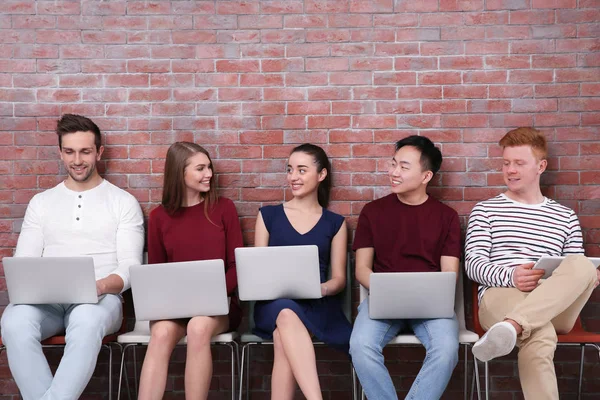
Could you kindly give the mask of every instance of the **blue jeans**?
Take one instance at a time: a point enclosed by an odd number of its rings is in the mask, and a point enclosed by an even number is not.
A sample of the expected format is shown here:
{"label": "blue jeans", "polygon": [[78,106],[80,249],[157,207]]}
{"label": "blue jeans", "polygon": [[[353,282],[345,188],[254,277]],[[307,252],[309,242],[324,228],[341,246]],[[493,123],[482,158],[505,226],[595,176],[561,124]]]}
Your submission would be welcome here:
{"label": "blue jeans", "polygon": [[411,399],[433,400],[441,397],[451,377],[453,371],[458,362],[458,323],[456,317],[448,319],[418,319],[396,320],[385,319],[377,320],[369,318],[368,297],[358,307],[359,312],[355,322],[350,341],[350,350],[351,358],[361,384],[368,399],[379,400],[398,399],[392,380],[384,364],[383,348],[401,331],[410,328],[425,347],[426,355],[422,366],[406,398]]}

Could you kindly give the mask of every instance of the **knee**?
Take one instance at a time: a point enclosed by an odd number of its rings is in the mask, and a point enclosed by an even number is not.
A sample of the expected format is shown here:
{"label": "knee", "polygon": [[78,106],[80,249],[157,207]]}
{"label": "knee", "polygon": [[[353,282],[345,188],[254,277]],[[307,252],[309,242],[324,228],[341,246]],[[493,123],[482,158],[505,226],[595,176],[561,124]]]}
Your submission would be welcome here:
{"label": "knee", "polygon": [[211,321],[210,317],[205,317],[201,316],[199,317],[195,317],[190,320],[187,326],[187,334],[188,344],[201,345],[205,345],[209,347],[212,336]]}
{"label": "knee", "polygon": [[283,346],[282,339],[280,333],[278,329],[273,330],[273,344],[275,353],[277,353],[283,351]]}
{"label": "knee", "polygon": [[523,339],[519,345],[519,360],[533,358],[540,359],[544,358],[549,359],[553,359],[558,340],[554,326],[550,322],[540,328],[536,329],[531,332],[530,336],[525,339]]}
{"label": "knee", "polygon": [[175,342],[177,339],[177,331],[175,326],[172,326],[173,324],[167,321],[161,321],[153,324],[151,331],[150,345],[153,347],[163,348],[167,348],[174,347]]}
{"label": "knee", "polygon": [[105,334],[105,328],[97,321],[88,318],[84,318],[73,322],[68,325],[66,331],[66,341],[73,340],[94,341],[102,342],[101,341]]}
{"label": "knee", "polygon": [[435,344],[431,348],[427,349],[427,356],[433,359],[438,363],[452,369],[458,364],[458,355],[459,345],[458,341],[450,340],[437,340]]}
{"label": "knee", "polygon": [[596,268],[593,264],[589,259],[583,255],[579,254],[575,255],[569,255],[564,259],[576,267],[571,269],[570,272],[583,282],[593,285],[597,279],[597,272]]}
{"label": "knee", "polygon": [[293,325],[298,322],[299,318],[296,313],[292,310],[288,308],[283,308],[279,313],[276,320],[276,324],[278,328],[282,328],[284,329]]}
{"label": "knee", "polygon": [[352,360],[353,364],[359,364],[365,361],[382,355],[383,348],[379,346],[372,342],[369,338],[359,334],[355,334],[356,331],[353,331],[351,336],[349,345],[351,350],[349,350]]}
{"label": "knee", "polygon": [[37,326],[31,321],[25,318],[20,317],[13,312],[11,312],[8,308],[2,316],[0,323],[0,330],[3,341],[5,345],[18,341],[22,341],[33,338],[37,340],[41,340],[41,334],[39,326]]}

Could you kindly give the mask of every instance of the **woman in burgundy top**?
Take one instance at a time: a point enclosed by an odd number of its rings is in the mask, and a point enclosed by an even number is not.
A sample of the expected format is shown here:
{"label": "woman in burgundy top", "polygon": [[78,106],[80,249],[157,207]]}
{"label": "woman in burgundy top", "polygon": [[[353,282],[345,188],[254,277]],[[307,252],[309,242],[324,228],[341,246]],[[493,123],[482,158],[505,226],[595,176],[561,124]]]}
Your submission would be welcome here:
{"label": "woman in burgundy top", "polygon": [[207,398],[212,374],[212,362],[210,342],[212,336],[237,328],[243,315],[235,294],[237,283],[234,254],[234,249],[243,245],[241,228],[235,206],[231,200],[217,196],[212,180],[214,172],[212,162],[207,151],[195,143],[177,142],[170,147],[166,157],[162,203],[150,213],[148,231],[148,263],[179,262],[197,260],[221,259],[225,262],[227,291],[231,299],[229,315],[212,317],[200,316],[187,319],[151,321],[151,338],[142,369],[139,394],[139,399],[162,399],[165,389],[169,362],[172,351],[181,338],[187,335],[187,354],[185,374],[185,386],[186,398]]}

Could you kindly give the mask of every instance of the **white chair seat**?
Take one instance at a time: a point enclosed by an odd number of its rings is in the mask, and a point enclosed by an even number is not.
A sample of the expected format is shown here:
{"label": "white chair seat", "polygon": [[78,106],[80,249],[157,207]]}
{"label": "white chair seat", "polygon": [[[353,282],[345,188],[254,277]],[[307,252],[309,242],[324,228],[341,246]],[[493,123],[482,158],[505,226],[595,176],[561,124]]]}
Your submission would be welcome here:
{"label": "white chair seat", "polygon": [[[392,339],[388,344],[403,344],[408,345],[412,344],[416,345],[420,345],[421,343],[418,338],[414,335],[408,334],[401,334]],[[459,330],[459,343],[473,343],[477,341],[479,337],[476,333],[466,330]]]}
{"label": "white chair seat", "polygon": [[241,342],[244,343],[255,342],[259,343],[268,341],[258,336],[251,333],[245,333],[241,335]]}
{"label": "white chair seat", "polygon": [[415,335],[407,334],[400,334],[402,335],[398,335],[391,340],[388,344],[388,345],[399,344],[411,344],[420,345],[421,343]]}
{"label": "white chair seat", "polygon": [[478,341],[479,339],[479,335],[471,331],[470,331],[462,329],[459,332],[459,343],[474,343]]}
{"label": "white chair seat", "polygon": [[[150,340],[150,336],[149,321],[137,321],[133,331],[117,336],[117,342],[123,344],[130,344],[134,343],[139,344],[148,344]],[[232,342],[240,335],[236,332],[227,332],[215,336],[211,339],[211,343],[226,342]],[[187,335],[178,342],[178,345],[187,344]]]}

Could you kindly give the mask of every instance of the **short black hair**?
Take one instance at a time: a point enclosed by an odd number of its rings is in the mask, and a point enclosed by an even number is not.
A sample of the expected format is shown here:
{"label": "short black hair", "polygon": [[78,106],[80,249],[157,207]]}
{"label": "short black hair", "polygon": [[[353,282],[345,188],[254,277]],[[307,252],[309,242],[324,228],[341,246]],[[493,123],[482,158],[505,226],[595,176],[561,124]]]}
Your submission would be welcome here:
{"label": "short black hair", "polygon": [[425,171],[429,170],[435,175],[439,170],[443,162],[442,154],[439,148],[435,146],[433,142],[428,138],[424,136],[412,135],[396,142],[395,147],[396,152],[401,148],[405,146],[412,146],[421,152],[420,161],[422,170]]}
{"label": "short black hair", "polygon": [[74,133],[79,131],[84,132],[92,132],[95,137],[95,146],[97,151],[99,151],[101,144],[101,132],[98,126],[90,119],[81,115],[71,114],[64,114],[57,122],[57,126],[56,130],[58,137],[59,147],[62,151],[62,138],[64,135]]}

